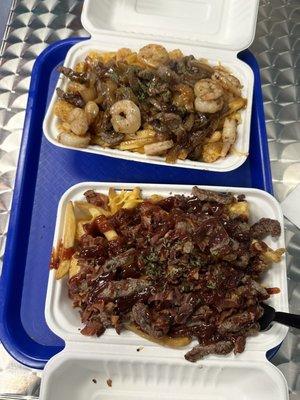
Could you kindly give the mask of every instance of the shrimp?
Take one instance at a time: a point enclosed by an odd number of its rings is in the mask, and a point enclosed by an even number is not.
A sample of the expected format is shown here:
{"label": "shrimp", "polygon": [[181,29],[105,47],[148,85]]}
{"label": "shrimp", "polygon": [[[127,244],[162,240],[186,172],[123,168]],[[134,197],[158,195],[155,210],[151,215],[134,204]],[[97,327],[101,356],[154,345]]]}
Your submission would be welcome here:
{"label": "shrimp", "polygon": [[132,54],[132,51],[128,48],[122,48],[118,50],[116,54],[116,61],[118,62],[126,60],[126,58]]}
{"label": "shrimp", "polygon": [[215,100],[206,101],[208,100],[203,100],[199,97],[196,97],[195,102],[195,108],[198,112],[205,113],[215,113],[223,108],[223,102],[224,104],[222,97],[219,98]]}
{"label": "shrimp", "polygon": [[175,49],[169,52],[169,58],[172,60],[178,60],[184,57],[184,56],[181,50],[179,49]]}
{"label": "shrimp", "polygon": [[166,64],[167,63],[169,59],[169,55],[167,51],[163,46],[155,44],[150,44],[141,48],[138,53],[138,59],[142,62],[143,62],[148,66],[156,68],[160,65]]}
{"label": "shrimp", "polygon": [[241,90],[242,86],[238,78],[223,70],[215,70],[215,71],[212,76],[212,80],[219,83],[222,87],[235,95],[239,97],[241,96]]}
{"label": "shrimp", "polygon": [[195,107],[198,112],[207,113],[214,113],[220,110],[223,106],[224,101],[223,100],[223,93],[224,93],[222,88],[219,84],[214,82],[210,79],[202,79],[195,83],[194,92],[196,96]]}
{"label": "shrimp", "polygon": [[89,144],[91,139],[89,135],[83,136],[79,136],[69,132],[65,131],[61,131],[57,138],[59,142],[67,146],[75,147],[80,148],[87,147]]}
{"label": "shrimp", "polygon": [[230,149],[231,145],[235,143],[237,134],[237,125],[236,120],[232,119],[226,118],[224,122],[222,134],[222,137],[223,145],[221,153],[221,157],[225,157]]}
{"label": "shrimp", "polygon": [[120,100],[113,104],[110,109],[111,118],[111,122],[115,131],[120,133],[131,134],[137,132],[141,125],[141,115],[139,107],[135,103],[130,100]]}
{"label": "shrimp", "polygon": [[85,115],[86,113],[87,120],[89,124],[95,119],[99,112],[99,108],[97,104],[95,102],[91,101],[87,102],[84,109]]}
{"label": "shrimp", "polygon": [[91,100],[95,99],[96,95],[96,91],[94,86],[92,86],[88,87],[83,84],[76,82],[70,82],[68,86],[67,91],[73,93],[79,93],[85,102],[91,101]]}
{"label": "shrimp", "polygon": [[87,131],[89,126],[88,123],[88,119],[83,109],[79,108],[74,108],[71,112],[69,116],[69,121],[71,131],[76,135],[81,136],[85,135]]}
{"label": "shrimp", "polygon": [[223,94],[223,90],[222,86],[210,79],[202,79],[195,83],[194,90],[195,96],[200,98],[205,101],[216,100],[220,98]]}

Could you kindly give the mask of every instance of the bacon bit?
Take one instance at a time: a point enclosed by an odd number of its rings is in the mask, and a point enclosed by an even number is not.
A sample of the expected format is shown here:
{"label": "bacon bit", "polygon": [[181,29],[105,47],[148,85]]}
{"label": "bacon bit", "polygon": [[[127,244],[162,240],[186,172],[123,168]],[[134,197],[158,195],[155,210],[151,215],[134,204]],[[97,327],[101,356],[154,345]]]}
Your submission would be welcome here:
{"label": "bacon bit", "polygon": [[61,247],[59,256],[60,260],[60,261],[67,260],[71,259],[71,258],[75,252],[75,251],[74,247],[68,248]]}
{"label": "bacon bit", "polygon": [[195,270],[192,271],[190,275],[190,277],[196,280],[200,279],[199,278],[199,271],[195,269]]}
{"label": "bacon bit", "polygon": [[50,269],[58,269],[59,263],[58,249],[57,248],[53,248],[52,250],[50,263],[49,266]]}
{"label": "bacon bit", "polygon": [[103,233],[107,232],[114,229],[113,228],[111,221],[109,219],[102,215],[99,215],[95,220],[95,224],[101,233]]}
{"label": "bacon bit", "polygon": [[60,261],[68,260],[72,257],[75,252],[75,251],[74,247],[68,248],[64,248],[62,242],[63,241],[60,241],[57,247],[52,249],[50,264],[50,266],[49,264],[50,269],[58,269]]}
{"label": "bacon bit", "polygon": [[279,294],[281,292],[280,288],[276,287],[272,288],[266,288],[266,289],[268,293],[268,294],[272,295],[273,294]]}
{"label": "bacon bit", "polygon": [[111,323],[115,326],[116,326],[119,320],[119,316],[115,315],[112,315],[111,318]]}
{"label": "bacon bit", "polygon": [[111,387],[112,387],[112,380],[111,379],[107,379],[107,381],[106,381],[108,386]]}

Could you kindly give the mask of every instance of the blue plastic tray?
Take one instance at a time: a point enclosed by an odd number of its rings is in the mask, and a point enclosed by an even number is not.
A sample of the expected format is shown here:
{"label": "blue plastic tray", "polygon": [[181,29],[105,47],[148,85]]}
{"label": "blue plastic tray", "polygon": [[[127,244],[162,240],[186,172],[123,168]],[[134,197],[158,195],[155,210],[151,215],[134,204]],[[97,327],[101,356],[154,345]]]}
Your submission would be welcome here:
{"label": "blue plastic tray", "polygon": [[50,144],[44,137],[42,131],[42,124],[46,108],[56,84],[58,76],[55,68],[62,63],[70,47],[82,39],[68,39],[49,46],[37,59],[33,69],[15,187],[3,269],[0,285],[0,321],[1,341],[10,354],[21,363],[34,368],[42,368],[51,357],[63,349],[64,342],[50,331],[46,324],[44,316],[44,307],[48,274],[48,266],[52,244],[55,220],[58,202],[61,196],[70,186],[82,181],[112,181],[187,184],[222,185],[259,188],[272,193],[272,184],[260,81],[259,69],[255,59],[249,51],[240,52],[239,58],[249,64],[254,71],[255,81],[251,133],[250,155],[247,161],[237,170],[227,173],[216,173],[170,167],[165,167],[127,161],[70,150],[66,150]]}

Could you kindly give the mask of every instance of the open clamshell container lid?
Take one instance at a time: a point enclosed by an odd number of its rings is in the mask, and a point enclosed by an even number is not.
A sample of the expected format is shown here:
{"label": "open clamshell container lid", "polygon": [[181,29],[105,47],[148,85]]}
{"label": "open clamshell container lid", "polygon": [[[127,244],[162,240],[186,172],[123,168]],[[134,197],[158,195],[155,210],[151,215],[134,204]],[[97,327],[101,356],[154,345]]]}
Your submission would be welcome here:
{"label": "open clamshell container lid", "polygon": [[[101,0],[85,0],[82,15],[82,24],[91,35],[91,39],[73,46],[68,53],[64,65],[73,69],[77,63],[84,60],[88,53],[93,50],[106,51],[116,51],[123,47],[129,48],[135,51],[150,43],[157,43],[163,45],[169,51],[179,48],[185,55],[193,54],[198,59],[205,58],[213,65],[220,63],[231,71],[240,81],[242,85],[242,96],[247,99],[247,108],[241,112],[241,122],[237,128],[237,137],[233,151],[224,158],[220,158],[212,163],[206,163],[201,161],[179,160],[171,166],[221,172],[227,172],[235,169],[242,165],[248,157],[251,119],[253,86],[254,81],[253,72],[249,66],[237,58],[237,53],[250,46],[255,34],[256,20],[259,1],[255,0],[248,1],[240,0]],[[129,160],[168,166],[163,157],[153,156],[110,148],[105,148],[95,145],[91,145],[86,148],[77,148],[63,145],[57,141],[57,119],[53,114],[53,108],[58,96],[54,93],[45,118],[43,128],[46,138],[55,145],[80,151]],[[61,76],[57,85],[64,90],[67,84],[67,79]]]}
{"label": "open clamshell container lid", "polygon": [[82,16],[82,23],[85,29],[95,38],[106,33],[119,35],[125,33],[153,39],[161,38],[179,42],[197,43],[204,47],[227,50],[231,52],[237,52],[249,47],[254,39],[259,1],[255,0],[248,1],[242,0],[102,0],[100,4],[99,0],[86,0],[83,7]]}
{"label": "open clamshell container lid", "polygon": [[[79,332],[82,327],[78,310],[72,308],[72,304],[69,298],[66,279],[55,281],[54,274],[50,273],[48,285],[45,314],[47,323],[52,330],[66,342],[66,348],[47,363],[45,370],[41,394],[42,400],[131,399],[198,399],[265,400],[288,400],[287,385],[281,372],[266,359],[266,351],[280,345],[287,332],[287,327],[275,324],[268,330],[248,339],[245,351],[239,355],[217,356],[210,356],[193,364],[184,359],[184,355],[196,342],[192,343],[183,349],[170,349],[150,342],[128,331],[124,331],[119,335],[112,329],[108,329],[101,337],[86,337]],[[230,191],[235,194],[245,194],[250,206],[252,223],[265,216],[277,219],[283,227],[283,218],[278,202],[266,192],[256,189],[215,187],[216,192]],[[71,187],[63,196],[59,204],[54,241],[55,246],[61,237],[65,208],[68,201],[84,200],[83,194],[88,188],[103,193],[108,193],[109,186],[118,189],[133,189],[134,184],[84,182]],[[281,261],[273,266],[265,275],[263,282],[267,287],[280,287],[280,293],[271,297],[269,302],[276,310],[288,311],[286,268],[286,262],[284,256]],[[190,195],[192,186],[138,184],[145,198],[155,193],[167,197],[169,193]],[[283,232],[279,238],[266,238],[266,243],[273,248],[285,247]]]}

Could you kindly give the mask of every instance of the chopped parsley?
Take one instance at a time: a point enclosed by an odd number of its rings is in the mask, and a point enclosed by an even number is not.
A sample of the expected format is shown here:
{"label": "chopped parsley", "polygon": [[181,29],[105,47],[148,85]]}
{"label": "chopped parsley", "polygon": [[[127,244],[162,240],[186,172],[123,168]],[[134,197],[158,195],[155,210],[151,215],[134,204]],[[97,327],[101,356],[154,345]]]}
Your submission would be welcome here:
{"label": "chopped parsley", "polygon": [[114,70],[109,70],[108,74],[111,79],[117,83],[118,83],[119,80],[118,75]]}
{"label": "chopped parsley", "polygon": [[216,283],[211,281],[208,281],[206,287],[207,285],[207,288],[211,289],[215,289],[216,287]]}
{"label": "chopped parsley", "polygon": [[143,257],[143,259],[145,266],[145,271],[147,275],[154,279],[157,278],[162,275],[162,266],[159,261],[159,258],[157,253],[151,250],[148,254]]}

